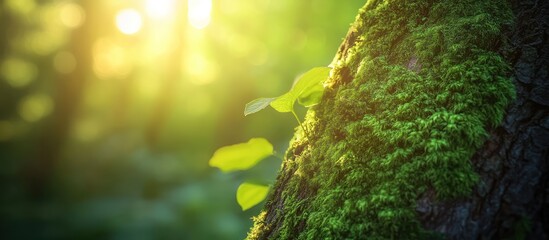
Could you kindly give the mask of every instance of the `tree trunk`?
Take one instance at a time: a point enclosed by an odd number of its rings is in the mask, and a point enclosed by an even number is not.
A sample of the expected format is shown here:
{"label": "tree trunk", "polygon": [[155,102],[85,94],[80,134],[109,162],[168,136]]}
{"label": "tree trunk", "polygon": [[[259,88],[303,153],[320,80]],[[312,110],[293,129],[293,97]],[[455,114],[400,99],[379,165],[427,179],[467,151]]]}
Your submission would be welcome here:
{"label": "tree trunk", "polygon": [[254,220],[254,226],[248,235],[249,239],[409,239],[441,237],[451,239],[549,239],[549,195],[548,174],[549,146],[549,1],[458,0],[450,1],[383,1],[369,0],[361,10],[336,56],[321,104],[309,110],[304,124],[313,133],[306,137],[299,128],[287,153],[273,190],[262,212]]}
{"label": "tree trunk", "polygon": [[84,10],[86,8],[86,18],[83,25],[73,31],[69,49],[77,61],[75,69],[70,73],[61,76],[56,83],[55,90],[55,106],[51,118],[47,124],[49,125],[37,140],[37,148],[31,153],[29,153],[30,158],[22,173],[27,190],[30,196],[35,200],[41,200],[46,198],[51,189],[51,181],[54,174],[55,168],[61,155],[61,151],[68,137],[69,133],[87,84],[89,75],[93,73],[92,66],[92,51],[94,40],[93,35],[102,22],[97,20],[101,18],[97,8],[93,1],[85,0],[79,2]]}

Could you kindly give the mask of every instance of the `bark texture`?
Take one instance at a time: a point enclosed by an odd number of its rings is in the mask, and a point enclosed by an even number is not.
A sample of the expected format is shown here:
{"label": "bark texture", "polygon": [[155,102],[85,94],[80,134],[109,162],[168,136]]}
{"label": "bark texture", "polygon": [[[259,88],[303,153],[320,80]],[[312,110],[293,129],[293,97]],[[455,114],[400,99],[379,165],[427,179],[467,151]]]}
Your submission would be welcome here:
{"label": "bark texture", "polygon": [[548,183],[549,135],[549,1],[462,0],[446,1],[382,1],[370,0],[361,10],[336,56],[322,103],[308,111],[304,124],[313,133],[307,137],[298,129],[285,158],[275,186],[261,214],[254,219],[254,226],[248,235],[249,239],[412,239],[441,237],[451,239],[549,239],[549,187]]}
{"label": "bark texture", "polygon": [[492,130],[490,138],[472,159],[476,171],[480,174],[481,180],[470,197],[458,201],[438,202],[434,199],[432,194],[427,194],[419,200],[417,209],[425,228],[441,232],[453,239],[503,239],[507,238],[522,239],[549,239],[549,65],[549,1],[536,0],[538,1],[512,1],[512,8],[516,18],[516,24],[507,29],[508,45],[503,47],[500,51],[513,68],[512,78],[517,90],[517,97],[510,107],[501,126]]}

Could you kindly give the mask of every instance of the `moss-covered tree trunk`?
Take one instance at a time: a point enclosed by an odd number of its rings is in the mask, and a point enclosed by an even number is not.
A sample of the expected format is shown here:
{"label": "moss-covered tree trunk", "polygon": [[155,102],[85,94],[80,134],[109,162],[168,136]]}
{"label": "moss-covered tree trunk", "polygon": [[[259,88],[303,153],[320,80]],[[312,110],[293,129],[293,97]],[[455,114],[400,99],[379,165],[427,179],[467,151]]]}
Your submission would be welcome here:
{"label": "moss-covered tree trunk", "polygon": [[289,149],[273,190],[261,214],[254,219],[254,226],[248,235],[249,239],[414,239],[441,236],[451,239],[549,238],[549,199],[548,170],[549,148],[549,1],[461,0],[431,1],[369,0],[361,10],[332,63],[333,67],[322,102],[307,113],[305,124],[310,134],[306,135],[298,129]]}

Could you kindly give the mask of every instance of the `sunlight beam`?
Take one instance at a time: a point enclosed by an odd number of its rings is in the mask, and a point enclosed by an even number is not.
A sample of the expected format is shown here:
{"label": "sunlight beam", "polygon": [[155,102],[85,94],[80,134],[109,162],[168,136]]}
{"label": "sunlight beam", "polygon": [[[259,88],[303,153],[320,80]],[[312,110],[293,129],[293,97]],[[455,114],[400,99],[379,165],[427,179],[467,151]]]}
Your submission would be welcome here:
{"label": "sunlight beam", "polygon": [[212,4],[211,0],[188,0],[188,16],[189,24],[193,27],[197,29],[202,29],[208,26],[210,22],[211,16],[211,12]]}
{"label": "sunlight beam", "polygon": [[132,35],[140,31],[140,30],[142,26],[142,18],[140,14],[136,10],[130,9],[126,9],[119,11],[116,16],[116,25],[121,32],[127,35]]}
{"label": "sunlight beam", "polygon": [[155,19],[160,19],[169,17],[173,15],[175,7],[176,7],[175,0],[146,0],[145,5],[145,9],[148,16]]}

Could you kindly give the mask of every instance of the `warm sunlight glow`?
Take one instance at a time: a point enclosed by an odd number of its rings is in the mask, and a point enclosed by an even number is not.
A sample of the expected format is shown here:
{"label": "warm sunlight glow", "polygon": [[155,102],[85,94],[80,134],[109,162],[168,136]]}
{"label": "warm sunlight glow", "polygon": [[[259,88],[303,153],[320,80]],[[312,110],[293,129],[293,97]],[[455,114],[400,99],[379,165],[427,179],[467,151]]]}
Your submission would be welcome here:
{"label": "warm sunlight glow", "polygon": [[108,38],[101,38],[94,43],[93,50],[93,67],[94,71],[99,78],[103,79],[118,78],[122,78],[128,75],[131,70],[131,65],[128,59],[128,50],[118,43]]}
{"label": "warm sunlight glow", "polygon": [[136,10],[130,9],[124,9],[126,10],[122,10],[117,14],[116,19],[116,25],[121,32],[128,35],[131,35],[136,33],[141,29],[142,25],[142,19],[140,14]]}
{"label": "warm sunlight glow", "polygon": [[210,23],[212,3],[211,0],[188,0],[188,16],[189,24],[193,27],[197,29],[202,29],[206,27]]}
{"label": "warm sunlight glow", "polygon": [[173,49],[178,42],[178,38],[174,36],[173,27],[166,26],[168,27],[156,27],[150,31],[152,33],[147,35],[147,44],[143,47],[143,51],[140,58],[145,64],[158,64],[158,60],[157,57],[167,57],[171,54],[173,54]]}
{"label": "warm sunlight glow", "polygon": [[78,4],[72,3],[66,3],[62,5],[60,12],[60,19],[62,23],[66,26],[70,28],[76,28],[78,27],[83,23],[84,19],[84,11]]}
{"label": "warm sunlight glow", "polygon": [[185,68],[184,68],[189,76],[189,81],[196,85],[203,85],[208,84],[214,81],[217,69],[215,64],[208,60],[206,57],[199,53],[190,53],[187,57],[185,64],[186,64]]}
{"label": "warm sunlight glow", "polygon": [[159,19],[168,17],[172,15],[175,8],[175,0],[146,0],[145,5],[146,12],[149,17]]}

